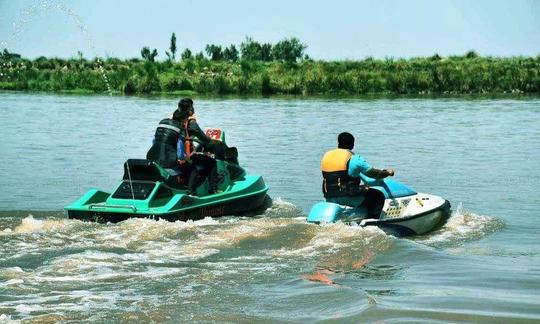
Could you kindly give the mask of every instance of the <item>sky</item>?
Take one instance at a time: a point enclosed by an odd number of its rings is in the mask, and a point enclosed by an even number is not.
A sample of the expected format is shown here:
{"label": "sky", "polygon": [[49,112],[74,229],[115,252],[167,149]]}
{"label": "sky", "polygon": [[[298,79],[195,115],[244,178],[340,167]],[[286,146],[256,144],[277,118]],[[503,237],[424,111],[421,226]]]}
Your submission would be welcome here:
{"label": "sky", "polygon": [[376,1],[350,0],[319,1],[315,0],[274,0],[270,1],[238,0],[221,1],[217,0],[156,0],[150,1],[128,0],[0,0],[0,47],[30,58],[42,56],[75,57],[80,50],[85,57],[139,57],[141,48],[147,46],[158,49],[160,59],[164,59],[172,32],[176,34],[179,53],[186,47],[195,52],[202,51],[206,44],[238,45],[248,36],[260,42],[274,43],[285,38],[296,37],[308,46],[305,52],[314,59],[333,60],[397,57],[431,56],[436,53],[442,56],[461,55],[472,49],[482,55],[501,56],[540,56],[540,0],[516,0],[512,1],[490,0],[416,0],[400,1],[380,0]]}

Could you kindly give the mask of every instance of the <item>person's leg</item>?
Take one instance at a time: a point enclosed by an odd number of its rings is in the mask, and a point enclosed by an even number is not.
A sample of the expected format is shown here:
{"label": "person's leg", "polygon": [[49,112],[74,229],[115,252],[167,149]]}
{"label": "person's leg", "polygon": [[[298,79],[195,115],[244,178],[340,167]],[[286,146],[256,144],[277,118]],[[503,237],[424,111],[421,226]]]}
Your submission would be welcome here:
{"label": "person's leg", "polygon": [[367,207],[368,218],[378,219],[384,206],[385,198],[383,193],[380,190],[369,188],[366,193],[366,197],[363,205]]}
{"label": "person's leg", "polygon": [[213,169],[216,169],[216,161],[208,156],[203,154],[192,154],[192,160],[194,168],[189,179],[188,188],[191,194],[195,194],[198,187],[202,185],[208,177]]}
{"label": "person's leg", "polygon": [[194,195],[196,194],[196,191],[199,186],[203,183],[206,178],[197,167],[191,173],[189,178],[188,185],[188,190],[189,194]]}

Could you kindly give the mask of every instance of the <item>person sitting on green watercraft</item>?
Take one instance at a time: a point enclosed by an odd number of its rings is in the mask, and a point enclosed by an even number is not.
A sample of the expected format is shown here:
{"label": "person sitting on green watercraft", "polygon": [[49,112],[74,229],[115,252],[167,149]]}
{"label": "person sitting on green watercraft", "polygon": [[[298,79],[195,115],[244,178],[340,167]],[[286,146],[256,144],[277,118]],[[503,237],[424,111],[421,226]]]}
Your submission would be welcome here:
{"label": "person sitting on green watercraft", "polygon": [[[178,110],[188,116],[185,121],[184,128],[186,143],[186,153],[193,166],[193,171],[190,177],[188,187],[191,193],[195,191],[207,178],[210,185],[210,193],[215,193],[218,181],[217,166],[215,159],[226,160],[234,164],[238,164],[237,152],[236,148],[230,148],[223,142],[209,138],[199,126],[196,119],[192,98],[182,98],[178,104]],[[195,150],[194,140],[199,143],[199,147]]]}
{"label": "person sitting on green watercraft", "polygon": [[348,206],[355,207],[363,206],[367,207],[369,218],[378,218],[384,205],[384,195],[379,191],[375,189],[370,189],[366,186],[361,186],[360,173],[370,178],[381,179],[394,175],[393,169],[375,169],[361,156],[352,152],[354,145],[354,136],[346,131],[338,135],[338,148],[325,153],[321,162],[321,168],[323,179],[322,190],[326,201]]}
{"label": "person sitting on green watercraft", "polygon": [[172,117],[161,120],[155,132],[153,143],[147,154],[147,159],[157,163],[173,176],[185,175],[182,177],[178,177],[179,181],[183,178],[187,179],[190,170],[187,161],[188,157],[185,148],[185,136],[184,125],[188,117],[188,114],[179,110],[175,110]]}
{"label": "person sitting on green watercraft", "polygon": [[[211,139],[207,137],[203,130],[199,126],[196,120],[194,113],[193,100],[190,98],[182,98],[178,103],[178,110],[187,115],[187,118],[184,122],[184,128],[186,132],[186,136],[191,145],[190,149],[193,149],[193,142],[194,136],[200,144],[204,146],[210,143]],[[192,151],[187,154],[189,155]]]}
{"label": "person sitting on green watercraft", "polygon": [[[201,146],[198,150],[213,153],[217,159],[225,159],[227,155],[228,146],[224,143],[220,141],[214,140],[208,137],[198,124],[195,116],[195,112],[192,98],[182,98],[178,104],[178,110],[188,115],[187,119],[184,126],[185,127],[186,137],[185,137],[188,141],[186,146],[188,157],[195,151],[194,140]],[[238,164],[237,160],[232,162]]]}

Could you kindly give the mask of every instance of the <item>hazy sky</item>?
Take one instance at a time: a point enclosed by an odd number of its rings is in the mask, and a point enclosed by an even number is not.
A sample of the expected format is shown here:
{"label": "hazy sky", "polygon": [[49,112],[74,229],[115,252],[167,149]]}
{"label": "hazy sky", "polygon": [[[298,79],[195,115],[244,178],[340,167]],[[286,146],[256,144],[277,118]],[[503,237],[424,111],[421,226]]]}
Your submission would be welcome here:
{"label": "hazy sky", "polygon": [[315,59],[356,59],[368,57],[400,57],[461,54],[473,49],[483,55],[507,56],[516,55],[536,56],[540,54],[540,0],[505,1],[493,0],[461,0],[355,1],[277,0],[265,1],[243,0],[213,1],[209,0],[147,1],[125,0],[73,0],[0,0],[0,46],[28,57],[49,56],[72,57],[80,50],[88,57],[98,56],[138,57],[143,46],[157,48],[161,59],[168,47],[171,33],[176,32],[179,51],[187,47],[194,52],[202,50],[208,42],[221,45],[240,44],[247,35],[261,42],[275,42],[287,37],[297,37],[308,46],[306,52]]}

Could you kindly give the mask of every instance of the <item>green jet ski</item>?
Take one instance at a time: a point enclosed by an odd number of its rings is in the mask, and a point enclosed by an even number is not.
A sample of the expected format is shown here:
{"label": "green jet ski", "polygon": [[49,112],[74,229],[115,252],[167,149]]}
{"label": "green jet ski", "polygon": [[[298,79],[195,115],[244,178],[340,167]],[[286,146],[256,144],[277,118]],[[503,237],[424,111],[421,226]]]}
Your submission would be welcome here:
{"label": "green jet ski", "polygon": [[[237,164],[229,161],[217,160],[217,173],[220,180],[217,186],[216,193],[208,194],[208,179],[199,187],[196,196],[188,195],[187,187],[178,184],[176,177],[171,176],[167,171],[154,162],[143,159],[128,159],[124,164],[124,172],[123,179],[112,194],[95,189],[89,191],[73,203],[65,207],[69,218],[104,223],[108,222],[115,223],[131,218],[140,218],[163,219],[170,221],[181,221],[202,219],[206,217],[217,217],[227,215],[245,215],[249,212],[260,210],[267,206],[270,198],[266,195],[268,188],[261,175],[247,175],[244,169]],[[219,129],[218,138],[224,142],[224,133]]]}

